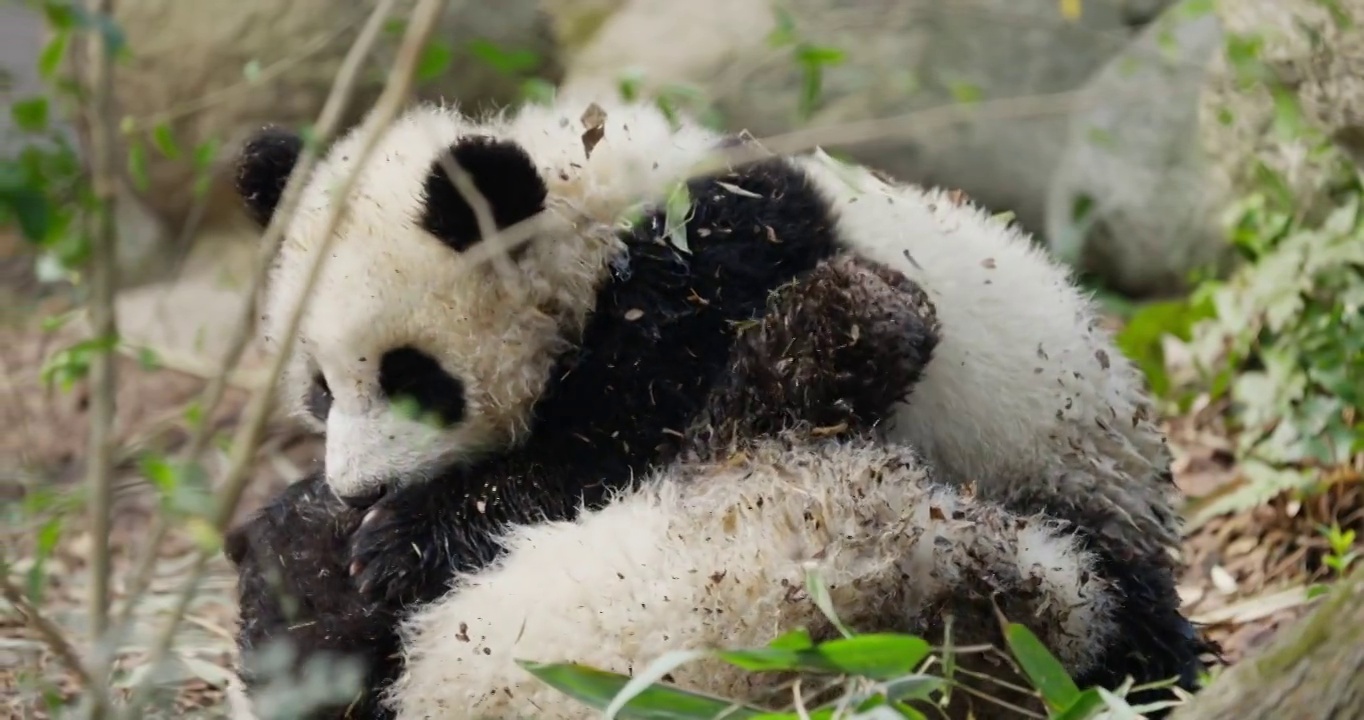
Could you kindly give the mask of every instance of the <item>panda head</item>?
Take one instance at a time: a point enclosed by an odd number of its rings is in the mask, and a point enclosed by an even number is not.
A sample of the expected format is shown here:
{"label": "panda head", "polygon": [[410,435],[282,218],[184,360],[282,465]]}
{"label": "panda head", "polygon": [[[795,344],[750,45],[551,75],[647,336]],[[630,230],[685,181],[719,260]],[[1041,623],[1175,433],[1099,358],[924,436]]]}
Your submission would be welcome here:
{"label": "panda head", "polygon": [[[394,482],[418,481],[451,464],[515,444],[529,426],[532,410],[559,356],[573,347],[594,308],[598,289],[626,259],[616,229],[631,206],[664,190],[719,141],[697,126],[676,127],[655,107],[631,104],[609,106],[602,135],[593,145],[580,116],[587,103],[529,106],[514,116],[475,122],[449,107],[415,106],[385,130],[359,175],[295,336],[284,337],[290,313],[303,294],[310,269],[322,249],[335,189],[352,170],[362,149],[367,121],[332,146],[307,178],[299,207],[288,223],[263,304],[263,334],[268,345],[297,342],[280,388],[289,407],[327,435],[325,470],[332,490],[349,504],[365,505]],[[300,135],[269,127],[248,140],[238,162],[237,188],[250,214],[261,225],[269,224],[304,145]],[[449,159],[467,174],[488,204],[499,230],[534,217],[534,237],[497,263],[474,257],[482,239],[475,212],[448,176]]]}

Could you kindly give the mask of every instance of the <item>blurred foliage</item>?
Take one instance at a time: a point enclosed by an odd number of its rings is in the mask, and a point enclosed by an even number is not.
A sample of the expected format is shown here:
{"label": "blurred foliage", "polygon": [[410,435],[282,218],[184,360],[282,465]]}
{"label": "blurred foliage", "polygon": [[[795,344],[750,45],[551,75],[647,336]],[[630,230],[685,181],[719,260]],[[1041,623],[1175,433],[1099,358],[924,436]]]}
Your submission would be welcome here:
{"label": "blurred foliage", "polygon": [[[1227,279],[1204,279],[1185,300],[1151,304],[1136,311],[1118,338],[1122,347],[1145,371],[1155,392],[1172,403],[1175,412],[1186,412],[1196,403],[1226,403],[1228,428],[1234,433],[1236,454],[1247,482],[1199,511],[1204,516],[1246,509],[1288,490],[1311,490],[1319,485],[1324,470],[1345,465],[1364,451],[1364,207],[1364,171],[1349,164],[1341,151],[1303,116],[1294,93],[1259,60],[1261,37],[1233,35],[1227,39],[1226,54],[1235,72],[1248,86],[1259,82],[1271,95],[1275,112],[1272,133],[1286,141],[1305,141],[1313,150],[1306,160],[1339,177],[1324,213],[1309,212],[1290,192],[1284,179],[1257,159],[1249,160],[1254,186],[1226,210],[1224,221],[1228,239],[1243,262]],[[1187,344],[1196,376],[1172,378],[1162,343],[1170,335]]]}
{"label": "blurred foliage", "polygon": [[[958,650],[948,638],[942,647],[934,647],[918,636],[895,633],[856,634],[845,627],[835,613],[820,575],[808,570],[804,588],[841,637],[816,644],[805,629],[792,630],[760,648],[670,652],[646,668],[629,676],[571,663],[539,663],[520,660],[521,666],[565,695],[603,712],[605,717],[626,720],[709,720],[720,717],[748,720],[858,720],[921,720],[942,716],[955,691],[969,693],[982,703],[1008,703],[958,676],[974,675],[958,668]],[[1126,718],[1169,706],[1173,701],[1134,707],[1123,698],[1134,690],[1165,686],[1122,687],[1115,691],[1078,687],[1055,656],[1025,626],[1001,619],[1001,628],[1008,650],[1008,658],[1023,674],[1051,720],[1087,720],[1101,717]],[[802,681],[790,692],[788,709],[759,708],[736,700],[691,692],[659,681],[679,666],[705,658],[715,659],[752,673],[802,673]],[[819,687],[835,691],[833,699],[808,707],[801,698],[800,686],[810,695],[820,694]]]}

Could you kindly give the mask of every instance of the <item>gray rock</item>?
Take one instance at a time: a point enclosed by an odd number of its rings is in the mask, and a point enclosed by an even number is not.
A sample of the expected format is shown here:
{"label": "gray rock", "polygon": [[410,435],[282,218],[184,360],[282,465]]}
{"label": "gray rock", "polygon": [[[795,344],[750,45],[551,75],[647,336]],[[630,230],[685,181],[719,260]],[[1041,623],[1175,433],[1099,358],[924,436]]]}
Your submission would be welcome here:
{"label": "gray rock", "polygon": [[[991,100],[1070,91],[1080,86],[1099,65],[1126,46],[1133,28],[1166,4],[1165,0],[1086,2],[1079,20],[1064,19],[1055,0],[792,0],[785,3],[802,38],[845,52],[844,63],[823,69],[823,102],[807,121],[798,115],[803,77],[788,48],[771,48],[765,38],[776,24],[771,4],[765,2],[630,0],[617,10],[574,58],[566,85],[575,88],[612,89],[623,71],[643,70],[649,88],[679,82],[695,85],[716,104],[727,126],[765,136],[798,127],[825,126],[866,119],[891,117],[954,103],[966,95]],[[1024,224],[1038,229],[1043,223],[1046,185],[1064,144],[1067,125],[1064,106],[1053,111],[1025,116],[984,112],[962,124],[925,132],[912,138],[887,140],[848,148],[846,153],[907,180],[958,187],[997,210],[1013,210]]]}
{"label": "gray rock", "polygon": [[[1184,2],[1169,9],[1129,47],[1098,72],[1083,92],[1084,109],[1074,118],[1064,154],[1048,195],[1046,231],[1053,252],[1102,277],[1110,286],[1133,295],[1166,295],[1186,289],[1191,273],[1224,272],[1234,257],[1224,235],[1223,215],[1234,200],[1259,186],[1258,166],[1277,172],[1307,217],[1324,211],[1329,189],[1343,169],[1340,158],[1313,153],[1314,132],[1336,141],[1350,154],[1364,151],[1364,0],[1343,0],[1338,5],[1354,23],[1341,27],[1316,0],[1237,0],[1214,3],[1214,14],[1195,12],[1200,2]],[[1275,130],[1275,102],[1266,82],[1244,82],[1225,51],[1227,35],[1262,37],[1259,60],[1296,95],[1308,119],[1305,136],[1287,136]]]}
{"label": "gray rock", "polygon": [[1188,273],[1198,266],[1222,267],[1227,255],[1217,220],[1217,204],[1227,191],[1213,186],[1199,138],[1198,100],[1207,81],[1208,62],[1223,45],[1222,27],[1215,13],[1188,14],[1182,4],[1172,8],[1099,71],[1084,90],[1081,109],[1074,116],[1062,157],[1048,194],[1045,233],[1053,253],[1080,269],[1099,275],[1111,288],[1133,295],[1159,295],[1183,289]]}

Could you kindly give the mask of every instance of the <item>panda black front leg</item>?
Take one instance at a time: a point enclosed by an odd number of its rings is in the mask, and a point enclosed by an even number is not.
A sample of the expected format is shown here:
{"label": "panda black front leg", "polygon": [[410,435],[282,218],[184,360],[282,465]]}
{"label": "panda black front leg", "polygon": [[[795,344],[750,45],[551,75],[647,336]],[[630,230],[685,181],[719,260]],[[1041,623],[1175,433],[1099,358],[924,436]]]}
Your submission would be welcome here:
{"label": "panda black front leg", "polygon": [[600,506],[610,491],[605,483],[592,480],[628,473],[608,460],[586,467],[561,460],[568,455],[553,443],[533,440],[513,450],[489,456],[475,464],[450,468],[425,481],[405,485],[388,492],[369,510],[350,538],[349,569],[352,581],[365,601],[392,612],[409,605],[431,603],[445,594],[457,573],[475,571],[488,565],[501,553],[499,538],[506,525],[566,520],[575,516],[580,506]]}
{"label": "panda black front leg", "polygon": [[360,525],[351,536],[348,571],[359,594],[368,601],[391,607],[434,601],[445,592],[454,560],[451,548],[459,531],[456,521],[461,515],[462,493],[452,492],[442,476],[390,490],[367,510]]}
{"label": "panda black front leg", "polygon": [[774,292],[762,319],[738,333],[728,373],[711,394],[704,414],[693,432],[695,448],[714,448],[799,426],[813,427],[828,435],[868,431],[888,417],[896,403],[904,400],[922,374],[939,340],[937,314],[925,291],[902,274],[886,266],[852,255],[843,255],[822,262],[804,276]]}

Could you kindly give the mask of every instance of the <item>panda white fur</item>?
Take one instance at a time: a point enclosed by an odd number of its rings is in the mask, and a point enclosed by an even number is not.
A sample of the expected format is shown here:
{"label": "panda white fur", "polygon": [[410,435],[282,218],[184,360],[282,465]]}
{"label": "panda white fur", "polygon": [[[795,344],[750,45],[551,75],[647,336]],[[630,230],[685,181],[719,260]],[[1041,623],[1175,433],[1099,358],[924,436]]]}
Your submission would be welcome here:
{"label": "panda white fur", "polygon": [[[586,157],[579,115],[587,102],[563,101],[478,123],[447,108],[417,107],[387,132],[334,243],[286,381],[287,395],[326,426],[326,480],[340,497],[363,508],[397,484],[438,485],[452,465],[467,464],[536,436],[537,415],[560,355],[581,342],[603,310],[601,285],[621,275],[620,217],[632,204],[664,198],[674,181],[725,140],[694,125],[675,127],[651,106],[607,104],[604,137]],[[811,228],[811,260],[845,249],[897,268],[929,290],[945,330],[935,360],[893,422],[891,439],[922,451],[944,481],[974,485],[983,497],[1005,504],[985,513],[1044,513],[1081,524],[1106,553],[1098,561],[1058,535],[1047,551],[997,541],[1005,555],[1082,558],[1053,568],[1075,593],[1088,561],[1114,571],[1122,549],[1149,558],[1148,549],[1169,544],[1173,521],[1160,477],[1165,455],[1160,437],[1146,420],[1139,379],[1095,323],[1091,305],[1027,238],[946,194],[885,183],[866,171],[815,156],[771,161],[774,176],[799,176],[821,201],[780,207],[782,223]],[[447,148],[487,195],[526,179],[501,170],[509,158],[528,157],[545,192],[538,203],[493,202],[500,227],[539,213],[543,230],[514,258],[516,282],[507,283],[492,266],[461,262],[472,218],[443,212],[432,200],[432,163]],[[332,147],[308,186],[302,211],[288,231],[266,304],[267,337],[275,332],[317,250],[331,186],[350,169],[358,133]],[[444,657],[421,644],[449,640],[439,625],[460,602],[497,604],[521,591],[513,578],[489,584],[478,578],[466,592],[427,601],[412,623],[409,656],[434,661],[409,663],[402,697],[419,704],[424,680],[438,676]],[[489,578],[548,572],[527,549],[525,533],[567,533],[562,542],[584,544],[615,517],[668,510],[685,493],[667,483],[616,500],[578,525],[522,522],[512,557]],[[268,218],[299,147],[297,136],[264,134],[247,148],[257,175],[245,174],[240,185],[259,217]],[[450,420],[441,428],[407,419],[388,402],[395,394],[415,395],[423,409]],[[1127,614],[1150,582],[1160,586],[1152,613],[1172,614],[1165,579],[1139,578],[1136,586],[1120,588]],[[674,537],[674,546],[639,544],[639,551],[679,555],[705,551]],[[476,563],[444,570],[476,573],[502,550],[491,536]],[[1095,644],[1061,651],[1078,669],[1106,636],[1091,631]],[[892,501],[902,507],[930,491],[906,485]],[[550,624],[583,608],[540,608]],[[853,554],[874,546],[874,534],[850,541]],[[760,526],[759,536],[782,526],[784,515],[762,515],[778,524]],[[553,508],[539,514],[567,520],[576,513]],[[680,513],[677,528],[705,519]],[[923,609],[907,604],[907,623]],[[1090,595],[1100,615],[1104,599]]]}
{"label": "panda white fur", "polygon": [[[387,131],[359,185],[348,225],[339,232],[316,293],[320,300],[301,327],[302,348],[287,372],[285,397],[328,434],[326,472],[337,493],[367,501],[392,478],[422,478],[438,467],[513,444],[531,429],[531,412],[558,353],[582,330],[598,301],[597,291],[622,251],[616,236],[621,217],[632,204],[663,199],[673,183],[726,140],[690,121],[677,126],[651,105],[606,102],[604,137],[586,157],[581,116],[589,101],[567,98],[482,122],[449,108],[418,106]],[[1139,374],[1099,325],[1094,306],[1063,269],[1021,233],[950,193],[890,183],[867,171],[817,154],[792,159],[828,205],[793,210],[814,214],[808,221],[830,223],[837,245],[895,268],[929,290],[946,328],[939,355],[912,402],[899,408],[890,438],[916,447],[944,479],[1005,501],[1070,503],[1090,522],[1109,517],[1103,532],[1150,554],[1179,543],[1164,437],[1153,424]],[[421,225],[470,222],[429,216],[423,186],[439,153],[471,135],[507,142],[525,150],[545,184],[543,227],[517,261],[514,286],[484,265],[471,269]],[[319,246],[331,189],[352,167],[360,133],[342,139],[322,160],[285,242],[266,302],[266,336],[277,334]],[[408,373],[408,385],[446,392],[426,409],[454,412],[460,420],[442,429],[406,416],[384,400],[384,352],[418,337],[427,357],[396,358],[391,373]],[[538,208],[507,207],[502,213],[514,223]],[[330,403],[324,423],[307,409]]]}

